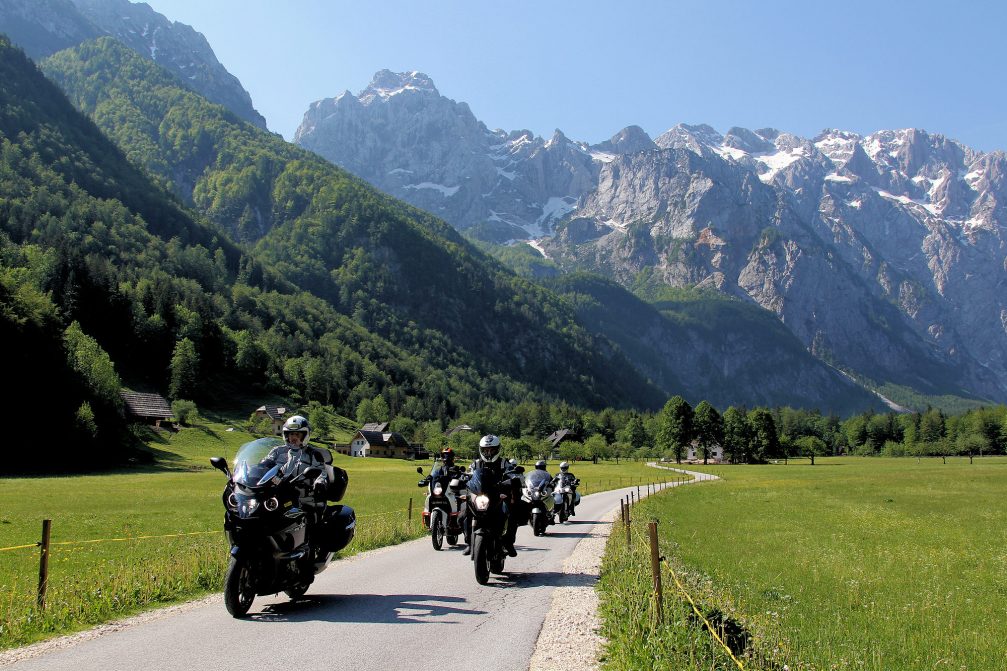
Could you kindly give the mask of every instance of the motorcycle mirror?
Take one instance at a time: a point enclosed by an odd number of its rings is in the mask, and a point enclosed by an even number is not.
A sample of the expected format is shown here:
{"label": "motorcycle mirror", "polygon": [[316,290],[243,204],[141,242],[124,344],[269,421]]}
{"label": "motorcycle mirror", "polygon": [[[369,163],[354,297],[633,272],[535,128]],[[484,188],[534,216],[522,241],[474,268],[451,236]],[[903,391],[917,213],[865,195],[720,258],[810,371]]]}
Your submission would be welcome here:
{"label": "motorcycle mirror", "polygon": [[211,457],[210,460],[211,465],[215,468],[222,471],[226,475],[231,478],[231,474],[227,465],[226,459],[222,457],[216,456],[218,457]]}
{"label": "motorcycle mirror", "polygon": [[422,475],[423,471],[422,467],[417,467],[416,472]]}

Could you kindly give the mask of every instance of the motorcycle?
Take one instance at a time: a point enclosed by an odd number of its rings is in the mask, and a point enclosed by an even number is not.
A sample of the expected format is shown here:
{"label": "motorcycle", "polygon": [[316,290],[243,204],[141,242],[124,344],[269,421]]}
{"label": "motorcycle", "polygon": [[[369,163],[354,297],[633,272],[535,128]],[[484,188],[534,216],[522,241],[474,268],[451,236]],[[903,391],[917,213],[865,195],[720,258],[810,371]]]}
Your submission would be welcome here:
{"label": "motorcycle", "polygon": [[312,484],[323,470],[317,466],[298,469],[298,456],[292,451],[285,463],[276,463],[267,457],[272,449],[283,444],[279,438],[262,438],[245,444],[239,448],[232,472],[223,457],[212,457],[210,463],[229,477],[222,496],[225,509],[224,529],[231,547],[229,564],[225,576],[224,600],[227,611],[236,619],[245,616],[256,596],[285,592],[292,600],[303,596],[317,575],[329,565],[334,554],[348,545],[354,536],[356,523],[354,511],[349,506],[327,505],[326,500],[340,501],[345,491],[346,479],[335,479],[328,450],[320,450],[329,478],[327,491],[315,492]]}
{"label": "motorcycle", "polygon": [[467,514],[471,515],[471,558],[474,564],[476,581],[482,585],[488,584],[490,573],[499,574],[503,573],[507,553],[503,546],[503,539],[507,530],[508,516],[504,503],[510,498],[511,486],[507,473],[502,476],[492,469],[476,468],[470,475],[467,483],[468,495],[467,499],[468,509]]}
{"label": "motorcycle", "polygon": [[553,493],[555,514],[558,516],[560,523],[565,523],[569,517],[573,515],[576,504],[580,502],[580,496],[576,491],[576,486],[579,485],[579,479],[566,477],[562,474],[555,478],[555,488]]}
{"label": "motorcycle", "polygon": [[[420,480],[417,486],[429,488],[424,503],[424,509],[422,513],[423,527],[430,530],[433,548],[438,551],[442,549],[445,538],[451,547],[457,544],[459,535],[464,533],[465,508],[460,506],[460,502],[464,500],[460,492],[465,488],[460,478],[452,476],[450,472],[442,467],[436,467],[429,476]],[[417,473],[423,475],[423,467],[417,467]]]}
{"label": "motorcycle", "polygon": [[521,498],[529,508],[529,520],[534,536],[545,536],[547,525],[554,523],[554,516],[555,500],[553,495],[552,478],[546,471],[536,469],[527,475]]}

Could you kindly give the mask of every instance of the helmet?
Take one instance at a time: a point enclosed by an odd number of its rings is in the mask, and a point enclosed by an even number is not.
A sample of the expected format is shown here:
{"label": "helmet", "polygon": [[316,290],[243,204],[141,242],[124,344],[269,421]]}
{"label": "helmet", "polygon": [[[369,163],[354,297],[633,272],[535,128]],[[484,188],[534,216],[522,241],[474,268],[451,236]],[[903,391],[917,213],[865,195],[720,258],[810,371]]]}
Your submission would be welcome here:
{"label": "helmet", "polygon": [[535,463],[535,468],[539,470],[546,470],[546,463],[544,460],[540,460]]}
{"label": "helmet", "polygon": [[479,445],[479,456],[483,461],[494,462],[500,457],[500,439],[496,436],[492,434],[487,434],[481,438]]}
{"label": "helmet", "polygon": [[509,463],[511,467],[516,467],[518,464],[516,458],[512,458],[507,462]]}
{"label": "helmet", "polygon": [[451,447],[447,447],[442,450],[440,454],[441,460],[445,465],[449,466],[454,463],[454,453]]}
{"label": "helmet", "polygon": [[288,434],[293,433],[303,433],[302,442],[307,444],[310,430],[308,420],[304,417],[299,415],[295,415],[287,419],[282,428],[282,433],[285,440],[288,438]]}
{"label": "helmet", "polygon": [[559,467],[562,472],[567,472],[569,468],[569,466],[568,462],[564,461],[563,463],[562,461]]}

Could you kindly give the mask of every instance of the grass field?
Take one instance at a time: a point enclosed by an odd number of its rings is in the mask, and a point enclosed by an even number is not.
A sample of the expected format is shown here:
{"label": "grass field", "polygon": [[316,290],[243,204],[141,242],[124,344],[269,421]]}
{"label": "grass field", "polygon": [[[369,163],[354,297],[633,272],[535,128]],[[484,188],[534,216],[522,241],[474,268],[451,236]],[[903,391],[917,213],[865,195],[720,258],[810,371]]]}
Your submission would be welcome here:
{"label": "grass field", "polygon": [[[746,668],[910,670],[915,669],[997,670],[1007,668],[1007,621],[1007,510],[1002,503],[1007,486],[1007,458],[939,460],[844,458],[766,466],[692,467],[722,476],[724,480],[678,488],[640,504],[635,520],[658,519],[663,552],[705,614],[718,610],[742,626],[754,641],[758,659],[749,659]],[[653,627],[650,607],[650,561],[642,523],[634,525],[633,547],[627,551],[623,534],[612,535],[602,583],[606,632],[611,639],[608,668],[738,668],[701,627],[665,570],[667,620],[680,626]]]}
{"label": "grass field", "polygon": [[[222,533],[223,509],[220,497],[225,477],[208,465],[209,457],[219,455],[231,460],[240,445],[254,437],[240,430],[227,431],[227,424],[208,422],[172,435],[164,434],[150,445],[157,458],[156,466],[92,475],[58,477],[0,478],[0,548],[29,545],[40,539],[42,519],[53,519],[47,607],[41,614],[35,607],[40,552],[34,547],[0,551],[0,649],[20,646],[42,638],[70,632],[148,608],[194,598],[221,588],[228,550]],[[342,557],[423,535],[419,517],[425,491],[417,486],[416,465],[429,472],[430,463],[383,459],[355,459],[334,454],[334,462],[348,471],[351,479],[344,502],[355,508],[359,522],[355,538]],[[641,483],[661,477],[639,462],[574,465],[586,492]],[[406,520],[410,497],[413,505],[412,524]]]}

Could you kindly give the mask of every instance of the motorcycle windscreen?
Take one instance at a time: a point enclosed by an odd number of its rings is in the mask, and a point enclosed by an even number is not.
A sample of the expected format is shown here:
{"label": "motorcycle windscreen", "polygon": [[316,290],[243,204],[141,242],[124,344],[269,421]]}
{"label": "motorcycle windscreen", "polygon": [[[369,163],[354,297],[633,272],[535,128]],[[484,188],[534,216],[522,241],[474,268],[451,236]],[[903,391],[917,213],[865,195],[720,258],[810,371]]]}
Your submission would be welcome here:
{"label": "motorcycle windscreen", "polygon": [[529,488],[536,489],[547,489],[551,483],[552,479],[548,472],[536,469],[527,474],[526,479]]}
{"label": "motorcycle windscreen", "polygon": [[491,469],[477,468],[472,473],[467,484],[467,488],[472,495],[486,494],[494,492],[498,487],[500,478],[497,472]]}
{"label": "motorcycle windscreen", "polygon": [[235,483],[250,487],[257,486],[267,473],[278,466],[283,467],[268,457],[273,449],[285,445],[283,440],[273,437],[267,437],[246,443],[240,447],[234,461],[233,479]]}

